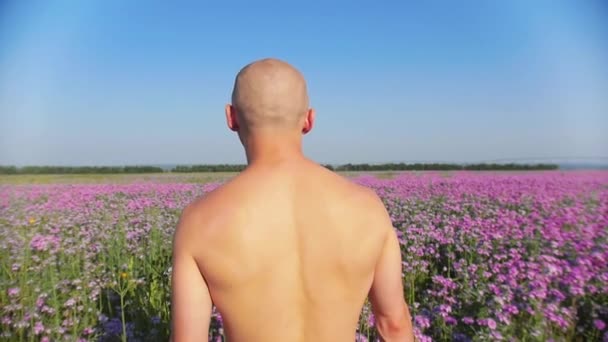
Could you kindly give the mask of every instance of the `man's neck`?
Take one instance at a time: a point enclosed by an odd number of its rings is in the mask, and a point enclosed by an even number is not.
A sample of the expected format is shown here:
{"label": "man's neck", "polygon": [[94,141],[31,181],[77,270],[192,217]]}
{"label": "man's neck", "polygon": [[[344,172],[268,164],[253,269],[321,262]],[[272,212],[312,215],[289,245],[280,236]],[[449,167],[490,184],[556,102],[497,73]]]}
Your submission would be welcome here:
{"label": "man's neck", "polygon": [[304,156],[302,151],[301,136],[286,135],[278,134],[261,134],[257,135],[252,135],[247,138],[245,149],[249,166],[258,165],[272,165],[290,161],[303,160]]}

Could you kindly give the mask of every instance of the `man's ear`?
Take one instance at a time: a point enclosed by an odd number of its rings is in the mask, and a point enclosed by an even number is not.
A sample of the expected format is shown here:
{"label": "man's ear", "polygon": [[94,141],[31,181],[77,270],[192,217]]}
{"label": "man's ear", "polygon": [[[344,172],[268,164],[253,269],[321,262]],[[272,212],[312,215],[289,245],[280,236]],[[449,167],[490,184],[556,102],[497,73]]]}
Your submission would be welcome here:
{"label": "man's ear", "polygon": [[314,125],[315,119],[315,112],[312,108],[307,111],[305,119],[303,128],[302,129],[302,134],[306,134],[310,132],[312,129]]}
{"label": "man's ear", "polygon": [[238,132],[239,131],[239,127],[236,110],[235,107],[228,103],[225,107],[225,111],[227,123],[228,128],[234,132]]}

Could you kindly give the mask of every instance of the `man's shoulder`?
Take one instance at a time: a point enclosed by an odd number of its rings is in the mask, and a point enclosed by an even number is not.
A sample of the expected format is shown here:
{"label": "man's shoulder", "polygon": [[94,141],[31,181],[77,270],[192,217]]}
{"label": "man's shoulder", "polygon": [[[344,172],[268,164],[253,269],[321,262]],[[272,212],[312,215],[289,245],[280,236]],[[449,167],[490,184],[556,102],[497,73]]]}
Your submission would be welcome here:
{"label": "man's shoulder", "polygon": [[214,204],[217,200],[217,194],[221,192],[223,186],[219,186],[219,187],[204,194],[196,198],[186,205],[182,211],[182,219],[189,221],[194,221],[200,216],[202,212],[208,211]]}
{"label": "man's shoulder", "polygon": [[184,207],[181,213],[177,229],[179,232],[180,230],[186,235],[190,235],[200,233],[206,230],[212,229],[218,219],[223,213],[226,210],[227,206],[224,202],[225,184],[224,184],[196,198]]}
{"label": "man's shoulder", "polygon": [[196,198],[187,205],[184,210],[192,213],[196,213],[215,210],[219,207],[223,206],[223,202],[238,199],[237,193],[242,186],[242,173],[231,178],[212,188],[212,190],[206,192],[202,195]]}
{"label": "man's shoulder", "polygon": [[349,199],[356,205],[366,208],[368,213],[369,211],[376,213],[379,211],[381,212],[384,207],[382,202],[380,198],[374,190],[368,187],[358,184],[351,180],[346,178],[342,177],[344,185],[343,187]]}
{"label": "man's shoulder", "polygon": [[335,199],[351,210],[353,217],[365,224],[371,225],[380,220],[384,220],[387,216],[384,204],[376,192],[371,188],[358,184],[352,180],[336,173],[336,183],[339,190],[333,193]]}

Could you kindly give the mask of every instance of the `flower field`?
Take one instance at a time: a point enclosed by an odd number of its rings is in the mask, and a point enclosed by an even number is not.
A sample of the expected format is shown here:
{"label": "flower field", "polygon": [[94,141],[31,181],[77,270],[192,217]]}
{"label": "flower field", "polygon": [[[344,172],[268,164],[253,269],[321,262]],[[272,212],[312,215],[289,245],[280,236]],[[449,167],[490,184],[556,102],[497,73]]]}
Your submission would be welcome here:
{"label": "flower field", "polygon": [[[414,319],[415,332],[420,341],[490,341],[501,340],[532,341],[608,341],[608,172],[552,172],[522,173],[407,173],[391,179],[380,179],[369,176],[355,178],[356,182],[373,188],[383,199],[391,216],[402,246],[405,293]],[[193,199],[213,189],[218,184],[158,183],[109,184],[0,185],[0,341],[166,341],[169,335],[171,243],[180,210]],[[367,305],[363,310],[357,336],[358,341],[375,341],[374,320]],[[209,340],[222,340],[221,316],[215,311]]]}

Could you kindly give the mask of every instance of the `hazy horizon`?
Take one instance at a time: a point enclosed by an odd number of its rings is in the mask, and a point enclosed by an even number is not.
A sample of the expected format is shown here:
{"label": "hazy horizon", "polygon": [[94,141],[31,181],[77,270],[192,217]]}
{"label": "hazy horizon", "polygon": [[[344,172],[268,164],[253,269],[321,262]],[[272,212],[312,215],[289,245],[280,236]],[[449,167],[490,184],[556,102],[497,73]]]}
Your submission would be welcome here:
{"label": "hazy horizon", "polygon": [[3,2],[0,6],[0,165],[118,165],[246,163],[238,137],[226,128],[223,107],[229,100],[235,74],[244,65],[263,56],[284,59],[303,71],[308,83],[312,105],[317,111],[317,125],[304,140],[304,153],[321,163],[378,163],[396,161],[436,161],[469,163],[505,159],[555,158],[564,156],[606,158],[608,141],[608,5],[600,1],[535,1],[431,3],[337,4],[311,1],[303,4],[198,4],[186,8],[164,4],[93,0],[84,2]]}
{"label": "hazy horizon", "polygon": [[[321,164],[327,165],[362,164],[382,164],[397,163],[413,164],[417,163],[424,164],[430,164],[434,163],[441,164],[456,164],[463,165],[480,163],[481,164],[511,164],[509,163],[534,165],[535,164],[551,164],[558,165],[560,169],[608,169],[608,158],[598,158],[600,159],[583,162],[581,161],[565,161],[553,162],[549,160],[539,160],[530,162],[522,161],[489,161],[468,162],[448,161],[396,161],[374,162],[369,163],[365,162],[355,163],[356,162],[338,163],[318,161]],[[0,164],[0,166],[14,166],[19,168],[28,166],[43,167],[47,166],[52,167],[114,167],[137,166],[148,166],[159,167],[166,171],[178,166],[210,165],[215,164],[246,164],[246,162],[240,163],[209,163],[200,162],[196,163],[160,163],[140,164],[136,163],[114,164],[28,164],[16,165]]]}

